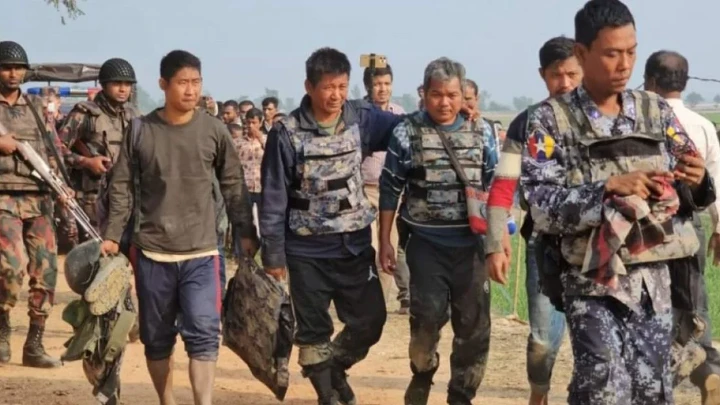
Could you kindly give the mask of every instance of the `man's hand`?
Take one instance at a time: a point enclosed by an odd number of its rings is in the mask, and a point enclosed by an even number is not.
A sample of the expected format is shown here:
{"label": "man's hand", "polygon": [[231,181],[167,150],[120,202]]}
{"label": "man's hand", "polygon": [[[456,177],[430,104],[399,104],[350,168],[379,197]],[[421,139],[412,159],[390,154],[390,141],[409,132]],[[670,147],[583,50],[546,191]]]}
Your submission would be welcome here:
{"label": "man's hand", "polygon": [[460,113],[466,117],[471,121],[476,121],[480,116],[480,112],[476,107],[472,106],[463,105],[460,110]]}
{"label": "man's hand", "polygon": [[659,196],[663,193],[663,186],[653,178],[662,177],[672,181],[674,174],[664,171],[651,171],[645,172],[641,171],[637,171],[622,175],[612,176],[606,181],[605,188],[606,194],[613,194],[623,196],[637,195],[643,199],[647,199],[651,194]]}
{"label": "man's hand", "polygon": [[486,258],[485,265],[488,271],[488,274],[492,280],[502,285],[507,284],[507,275],[509,270],[510,264],[509,256],[504,253],[490,253]]}
{"label": "man's hand", "polygon": [[713,233],[708,242],[707,255],[709,257],[713,256],[713,262],[712,260],[713,265],[718,266],[720,263],[720,233]]}
{"label": "man's hand", "polygon": [[278,267],[280,268],[265,268],[265,272],[269,275],[276,279],[278,281],[283,281],[286,277],[286,269],[282,267]]}
{"label": "man's hand", "polygon": [[385,242],[380,245],[379,255],[378,259],[382,269],[382,271],[388,274],[393,274],[396,268],[396,256],[394,248],[390,242]]}
{"label": "man's hand", "polygon": [[98,156],[91,158],[85,158],[83,162],[84,168],[90,171],[94,174],[99,176],[107,172],[107,168],[111,162],[111,159],[105,156]]}
{"label": "man's hand", "polygon": [[244,255],[252,260],[254,258],[259,248],[259,244],[256,238],[251,237],[249,238],[241,238],[240,245],[241,243],[241,250]]}
{"label": "man's hand", "polygon": [[4,136],[0,136],[0,153],[5,155],[9,155],[13,153],[17,150],[17,142],[13,134],[9,134]]}
{"label": "man's hand", "polygon": [[71,199],[75,198],[76,194],[74,190],[68,188],[67,191],[66,189],[68,195],[67,196],[61,195],[58,196],[58,203],[62,205],[63,207],[67,208],[68,204],[70,200]]}
{"label": "man's hand", "polygon": [[104,240],[101,245],[100,247],[102,255],[106,256],[111,255],[117,255],[119,251],[119,244],[111,240]]}
{"label": "man's hand", "polygon": [[698,187],[702,182],[706,173],[704,160],[698,156],[693,156],[689,154],[681,155],[673,173],[677,179],[687,184],[694,189]]}

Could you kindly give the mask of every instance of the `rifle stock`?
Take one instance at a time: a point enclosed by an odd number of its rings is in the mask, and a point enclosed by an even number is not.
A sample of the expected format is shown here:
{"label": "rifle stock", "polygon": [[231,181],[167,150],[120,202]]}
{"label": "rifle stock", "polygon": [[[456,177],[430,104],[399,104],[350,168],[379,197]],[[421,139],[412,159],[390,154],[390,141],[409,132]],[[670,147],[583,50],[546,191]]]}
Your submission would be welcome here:
{"label": "rifle stock", "polygon": [[72,149],[78,152],[83,156],[87,158],[93,158],[99,156],[100,154],[92,149],[84,142],[78,139],[72,144]]}

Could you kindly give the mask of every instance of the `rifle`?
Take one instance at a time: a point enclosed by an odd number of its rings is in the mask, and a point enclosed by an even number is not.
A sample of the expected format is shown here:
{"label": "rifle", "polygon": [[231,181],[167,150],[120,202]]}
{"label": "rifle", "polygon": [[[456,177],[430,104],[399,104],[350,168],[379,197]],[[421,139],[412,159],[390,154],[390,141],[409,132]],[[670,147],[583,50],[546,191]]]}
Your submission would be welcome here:
{"label": "rifle", "polygon": [[[26,141],[21,142],[17,142],[17,152],[23,159],[33,170],[32,175],[43,181],[59,196],[64,200],[64,204],[82,227],[93,239],[102,240],[102,238],[92,225],[90,219],[77,202],[73,196],[71,189],[54,173],[48,165]],[[6,136],[9,132],[0,122],[0,136]]]}

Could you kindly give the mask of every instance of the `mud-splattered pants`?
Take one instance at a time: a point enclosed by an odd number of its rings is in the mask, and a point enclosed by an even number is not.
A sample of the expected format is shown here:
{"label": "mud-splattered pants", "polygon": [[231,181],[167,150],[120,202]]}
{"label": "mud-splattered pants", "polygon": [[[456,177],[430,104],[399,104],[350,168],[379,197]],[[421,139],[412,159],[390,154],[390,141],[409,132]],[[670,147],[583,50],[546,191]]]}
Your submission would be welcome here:
{"label": "mud-splattered pants", "polygon": [[[369,247],[357,257],[317,259],[297,256],[287,256],[290,292],[296,320],[295,344],[299,346],[299,364],[304,367],[319,364],[332,359],[342,367],[349,368],[366,357],[371,346],[379,341],[386,319],[386,311],[383,293],[375,264],[375,249]],[[346,325],[331,343],[333,324],[329,311],[330,302],[333,301],[339,320]]]}
{"label": "mud-splattered pants", "polygon": [[573,405],[668,405],[673,404],[673,376],[670,370],[670,357],[672,322],[672,311],[656,314],[644,288],[641,299],[642,314],[635,313],[615,299],[610,297],[565,296],[566,313],[574,357],[573,375],[569,388],[568,404]]}
{"label": "mud-splattered pants", "polygon": [[538,267],[539,263],[558,266],[550,257],[545,257],[541,260],[536,260],[536,255],[545,255],[545,249],[542,245],[542,238],[531,237],[528,241],[526,252],[526,284],[530,330],[527,349],[527,360],[526,364],[528,377],[532,392],[542,394],[549,392],[553,367],[564,336],[566,324],[564,314],[558,311],[550,301],[540,290],[539,281],[540,271]]}
{"label": "mud-splattered pants", "polygon": [[53,203],[49,195],[39,194],[0,194],[0,310],[9,311],[16,305],[26,272],[29,278],[28,314],[32,323],[43,325],[45,320],[49,315],[53,304],[58,271],[57,266],[57,252],[55,230],[53,222]]}
{"label": "mud-splattered pants", "polygon": [[411,336],[409,352],[413,372],[423,373],[438,367],[437,348],[442,327],[450,320],[454,334],[453,351],[450,357],[451,376],[448,388],[448,403],[470,403],[483,379],[488,357],[491,327],[490,316],[490,289],[487,273],[479,257],[485,258],[482,245],[458,248],[441,246],[411,234],[405,249],[410,273],[410,322]]}

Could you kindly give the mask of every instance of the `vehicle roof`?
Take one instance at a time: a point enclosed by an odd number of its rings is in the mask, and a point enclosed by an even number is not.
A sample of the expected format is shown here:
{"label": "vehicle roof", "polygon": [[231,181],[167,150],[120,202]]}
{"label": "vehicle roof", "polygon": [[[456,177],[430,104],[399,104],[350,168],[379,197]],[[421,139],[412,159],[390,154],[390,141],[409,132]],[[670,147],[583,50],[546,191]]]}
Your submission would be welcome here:
{"label": "vehicle roof", "polygon": [[30,70],[26,74],[25,82],[62,82],[71,83],[94,82],[98,80],[99,71],[101,65],[97,64],[73,63],[48,63],[46,64],[31,64]]}

